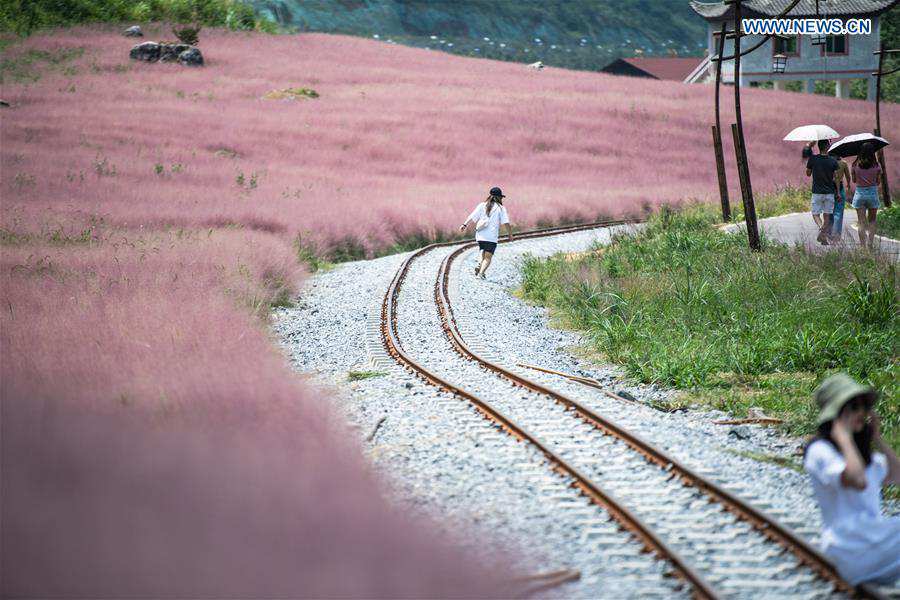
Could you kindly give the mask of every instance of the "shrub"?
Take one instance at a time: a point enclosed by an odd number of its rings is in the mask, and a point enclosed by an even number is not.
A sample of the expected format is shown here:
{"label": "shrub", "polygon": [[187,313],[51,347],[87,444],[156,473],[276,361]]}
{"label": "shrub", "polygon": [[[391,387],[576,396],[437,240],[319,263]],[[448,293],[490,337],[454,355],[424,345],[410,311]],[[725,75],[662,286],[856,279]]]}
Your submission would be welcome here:
{"label": "shrub", "polygon": [[9,31],[22,35],[28,35],[39,30],[53,27],[95,22],[134,22],[163,21],[183,23],[194,22],[209,26],[224,26],[237,30],[259,30],[273,33],[277,28],[276,24],[264,17],[257,16],[252,6],[240,0],[143,0],[137,3],[126,0],[80,0],[76,1],[42,0],[13,0],[0,3],[0,31]]}
{"label": "shrub", "polygon": [[194,46],[198,45],[199,37],[199,33],[202,28],[198,25],[191,25],[182,27],[175,26],[172,30],[174,34],[182,43]]}
{"label": "shrub", "polygon": [[900,194],[894,200],[892,206],[879,211],[877,218],[877,234],[895,239],[900,239],[900,203]]}

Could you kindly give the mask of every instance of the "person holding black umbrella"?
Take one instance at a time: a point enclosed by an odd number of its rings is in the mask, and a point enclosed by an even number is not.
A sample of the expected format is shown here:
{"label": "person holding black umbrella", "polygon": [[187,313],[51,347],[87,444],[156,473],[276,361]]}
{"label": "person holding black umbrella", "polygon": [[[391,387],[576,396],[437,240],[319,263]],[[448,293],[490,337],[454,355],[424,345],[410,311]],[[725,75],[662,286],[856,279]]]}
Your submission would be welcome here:
{"label": "person holding black umbrella", "polygon": [[881,168],[875,159],[875,149],[873,143],[867,142],[860,147],[859,153],[852,166],[852,180],[856,187],[852,205],[857,212],[858,224],[858,234],[861,246],[865,247],[871,250],[874,246],[874,241],[877,225],[877,213],[880,206],[878,191],[883,175]]}

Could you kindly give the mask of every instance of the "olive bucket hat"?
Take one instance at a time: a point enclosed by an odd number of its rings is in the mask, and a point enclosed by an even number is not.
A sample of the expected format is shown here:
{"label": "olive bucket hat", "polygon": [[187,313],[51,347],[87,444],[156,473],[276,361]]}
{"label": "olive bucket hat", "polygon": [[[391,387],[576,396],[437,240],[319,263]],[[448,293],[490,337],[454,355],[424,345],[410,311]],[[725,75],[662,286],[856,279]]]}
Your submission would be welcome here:
{"label": "olive bucket hat", "polygon": [[817,426],[836,418],[845,404],[857,397],[866,396],[874,400],[878,395],[872,387],[861,385],[845,374],[839,373],[826,378],[813,394],[820,410],[817,421]]}

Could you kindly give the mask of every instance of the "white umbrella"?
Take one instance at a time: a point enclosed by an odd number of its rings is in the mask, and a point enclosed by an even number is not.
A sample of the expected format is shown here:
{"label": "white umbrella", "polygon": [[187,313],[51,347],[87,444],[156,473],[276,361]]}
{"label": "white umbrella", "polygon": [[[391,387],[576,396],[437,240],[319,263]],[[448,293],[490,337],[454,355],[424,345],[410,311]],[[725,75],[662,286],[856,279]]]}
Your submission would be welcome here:
{"label": "white umbrella", "polygon": [[828,153],[837,156],[846,157],[858,155],[862,145],[865,143],[870,143],[875,151],[881,149],[890,144],[885,139],[874,135],[870,133],[862,133],[847,136],[835,143],[831,146]]}
{"label": "white umbrella", "polygon": [[834,139],[840,137],[836,131],[826,125],[807,125],[798,127],[791,131],[788,135],[783,138],[784,141],[802,141],[804,142],[817,141],[825,139]]}

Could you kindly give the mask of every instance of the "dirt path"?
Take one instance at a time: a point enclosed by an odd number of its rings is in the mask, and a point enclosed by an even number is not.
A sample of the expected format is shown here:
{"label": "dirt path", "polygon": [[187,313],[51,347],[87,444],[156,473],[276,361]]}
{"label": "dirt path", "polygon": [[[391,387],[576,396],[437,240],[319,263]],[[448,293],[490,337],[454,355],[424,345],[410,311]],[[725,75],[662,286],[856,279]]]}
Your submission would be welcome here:
{"label": "dirt path", "polygon": [[[855,210],[851,209],[845,211],[842,237],[840,243],[834,245],[824,246],[816,241],[818,230],[809,213],[794,213],[759,220],[760,233],[770,239],[787,244],[798,244],[813,252],[819,253],[829,251],[859,251],[860,247],[856,228],[857,222]],[[877,252],[892,256],[895,261],[900,260],[900,242],[879,235],[876,239]],[[733,231],[739,228],[743,229],[743,223],[726,226],[726,230]]]}

